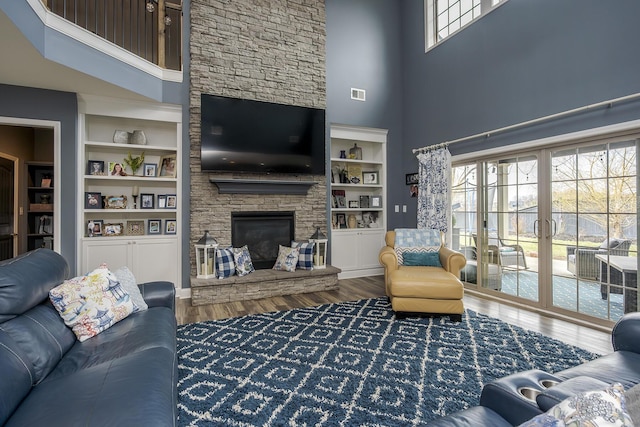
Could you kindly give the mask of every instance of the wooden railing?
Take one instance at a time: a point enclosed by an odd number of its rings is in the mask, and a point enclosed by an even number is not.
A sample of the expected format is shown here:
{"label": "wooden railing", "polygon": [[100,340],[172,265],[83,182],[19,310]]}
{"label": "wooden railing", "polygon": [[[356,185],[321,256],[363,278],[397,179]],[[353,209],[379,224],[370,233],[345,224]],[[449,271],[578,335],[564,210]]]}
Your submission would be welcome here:
{"label": "wooden railing", "polygon": [[46,7],[54,13],[71,22],[157,65],[163,68],[181,71],[182,61],[182,7],[181,2],[175,3],[162,0],[42,0]]}

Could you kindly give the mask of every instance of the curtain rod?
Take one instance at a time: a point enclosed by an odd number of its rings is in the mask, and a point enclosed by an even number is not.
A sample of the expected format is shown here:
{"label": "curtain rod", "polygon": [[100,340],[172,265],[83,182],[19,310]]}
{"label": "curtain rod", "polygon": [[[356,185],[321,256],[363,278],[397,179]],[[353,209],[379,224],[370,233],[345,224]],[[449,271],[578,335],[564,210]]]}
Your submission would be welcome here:
{"label": "curtain rod", "polygon": [[606,106],[609,108],[613,107],[613,104],[640,98],[640,93],[637,93],[629,95],[576,108],[530,120],[488,131],[483,132],[434,145],[411,150],[414,154],[418,152],[427,151],[435,148],[443,144],[453,144],[482,137],[487,138],[494,134],[542,122],[596,108]]}

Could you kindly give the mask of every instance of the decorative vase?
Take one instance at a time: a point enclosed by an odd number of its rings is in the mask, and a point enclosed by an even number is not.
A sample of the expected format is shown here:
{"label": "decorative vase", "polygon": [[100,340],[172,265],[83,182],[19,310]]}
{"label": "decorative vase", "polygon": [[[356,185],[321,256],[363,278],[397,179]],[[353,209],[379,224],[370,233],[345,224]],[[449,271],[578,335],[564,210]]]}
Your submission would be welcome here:
{"label": "decorative vase", "polygon": [[341,150],[340,153],[340,158],[345,159],[346,157],[346,150]]}
{"label": "decorative vase", "polygon": [[355,215],[351,214],[348,217],[348,228],[356,228],[357,226],[357,220]]}
{"label": "decorative vase", "polygon": [[356,159],[358,160],[362,160],[362,148],[357,146],[357,145],[355,142],[353,147],[349,150],[350,158]]}
{"label": "decorative vase", "polygon": [[127,131],[121,130],[117,130],[114,132],[113,141],[114,143],[125,144],[129,143],[129,134]]}
{"label": "decorative vase", "polygon": [[142,130],[135,130],[130,134],[130,138],[129,143],[139,145],[144,145],[147,143],[146,136]]}

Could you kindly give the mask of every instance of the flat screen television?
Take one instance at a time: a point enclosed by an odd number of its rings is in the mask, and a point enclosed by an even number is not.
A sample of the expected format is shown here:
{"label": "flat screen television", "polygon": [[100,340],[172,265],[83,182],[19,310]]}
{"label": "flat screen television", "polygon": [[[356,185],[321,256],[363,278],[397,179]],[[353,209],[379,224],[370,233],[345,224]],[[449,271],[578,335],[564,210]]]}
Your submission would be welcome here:
{"label": "flat screen television", "polygon": [[203,172],[244,172],[298,174],[325,174],[325,111],[321,109],[202,94],[201,99],[201,168]]}

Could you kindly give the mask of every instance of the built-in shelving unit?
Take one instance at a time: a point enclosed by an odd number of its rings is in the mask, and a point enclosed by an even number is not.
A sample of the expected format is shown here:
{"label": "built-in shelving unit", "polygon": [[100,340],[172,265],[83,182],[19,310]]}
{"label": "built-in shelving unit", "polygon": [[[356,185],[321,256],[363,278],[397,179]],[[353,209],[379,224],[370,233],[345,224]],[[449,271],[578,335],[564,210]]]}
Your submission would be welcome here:
{"label": "built-in shelving unit", "polygon": [[331,196],[331,263],[342,270],[340,278],[360,277],[370,275],[381,274],[382,270],[378,260],[378,253],[383,244],[386,230],[386,148],[387,130],[339,125],[331,125],[331,175],[330,180]]}
{"label": "built-in shelving unit", "polygon": [[27,230],[27,250],[31,250],[43,247],[53,249],[54,227],[53,228],[54,208],[54,189],[53,174],[54,170],[53,163],[49,162],[40,162],[30,161],[25,163],[27,176],[26,178],[27,186],[27,206],[26,206],[28,229]]}
{"label": "built-in shelving unit", "polygon": [[[105,261],[111,269],[126,266],[134,273],[138,282],[157,280],[167,280],[178,284],[180,275],[181,191],[179,172],[181,168],[181,110],[180,106],[140,103],[94,97],[82,96],[80,106],[80,118],[81,138],[78,162],[82,178],[79,190],[79,234],[84,237],[80,238],[79,259],[80,273],[90,271]],[[125,158],[145,155],[143,164],[135,174],[124,163]],[[142,131],[144,139],[128,138],[139,143],[129,143],[122,138],[135,130]],[[116,163],[123,167],[126,175],[113,174]]]}

